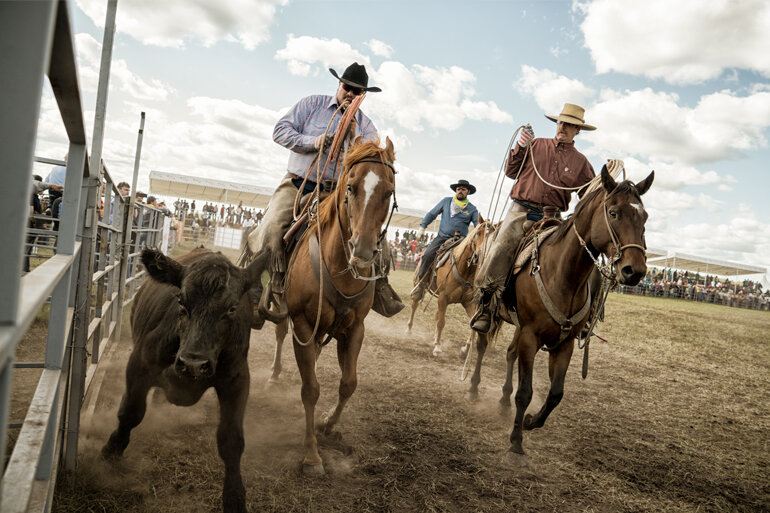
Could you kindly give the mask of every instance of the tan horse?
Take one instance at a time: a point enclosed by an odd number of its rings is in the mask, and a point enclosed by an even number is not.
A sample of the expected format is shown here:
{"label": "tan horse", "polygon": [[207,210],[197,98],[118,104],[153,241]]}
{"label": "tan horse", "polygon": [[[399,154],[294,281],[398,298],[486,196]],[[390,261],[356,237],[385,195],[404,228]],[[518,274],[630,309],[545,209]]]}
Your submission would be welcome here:
{"label": "tan horse", "polygon": [[[450,250],[450,255],[436,271],[436,287],[426,291],[437,296],[436,326],[434,339],[433,356],[439,356],[443,351],[441,344],[441,335],[445,324],[447,307],[451,304],[461,304],[470,318],[474,314],[475,308],[474,298],[475,290],[473,284],[478,264],[479,255],[487,232],[494,230],[493,226],[485,221],[477,226],[464,238],[462,242]],[[411,333],[415,314],[424,296],[418,300],[411,299],[411,313],[407,326],[407,333]],[[464,347],[461,356],[463,357],[472,340],[470,337]],[[417,285],[419,266],[415,270],[413,284]],[[487,334],[484,334],[479,343],[487,344]]]}
{"label": "tan horse", "polygon": [[331,338],[337,339],[337,356],[342,373],[339,386],[338,401],[335,407],[318,425],[318,432],[327,436],[339,419],[345,405],[357,386],[356,366],[364,335],[364,320],[373,305],[375,272],[374,261],[381,256],[378,246],[384,236],[383,226],[388,216],[391,199],[395,202],[395,171],[392,165],[395,157],[392,143],[388,138],[384,149],[371,142],[362,142],[359,137],[351,147],[343,162],[343,172],[335,192],[321,203],[315,225],[311,225],[295,250],[286,274],[286,296],[289,314],[289,323],[293,328],[294,351],[302,381],[301,396],[305,411],[305,423],[303,471],[307,474],[324,474],[323,463],[318,451],[316,433],[315,410],[320,391],[316,373],[316,362],[323,346]]}
{"label": "tan horse", "polygon": [[[652,185],[654,172],[637,184],[628,180],[617,184],[604,166],[601,173],[602,186],[584,196],[577,206],[574,215],[563,223],[551,236],[544,240],[528,264],[510,280],[503,295],[503,305],[515,306],[519,325],[507,353],[507,374],[500,403],[508,407],[513,389],[512,382],[513,364],[518,359],[518,386],[515,398],[516,411],[513,429],[510,438],[510,453],[524,454],[522,446],[522,431],[542,427],[551,411],[558,405],[563,396],[564,380],[574,348],[574,340],[588,320],[588,281],[601,252],[608,257],[618,282],[630,286],[636,285],[646,273],[646,258],[644,240],[644,226],[648,216],[640,198]],[[532,375],[535,356],[543,346],[549,351],[549,374],[551,385],[544,406],[534,415],[524,415],[532,396]],[[505,307],[500,312],[505,315]]]}

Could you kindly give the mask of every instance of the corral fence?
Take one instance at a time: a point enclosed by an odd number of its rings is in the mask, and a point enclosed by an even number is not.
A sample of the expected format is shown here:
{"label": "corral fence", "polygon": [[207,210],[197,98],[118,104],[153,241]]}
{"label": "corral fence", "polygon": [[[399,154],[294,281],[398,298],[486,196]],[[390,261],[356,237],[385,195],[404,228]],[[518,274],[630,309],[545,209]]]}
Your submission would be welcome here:
{"label": "corral fence", "polygon": [[[63,466],[70,469],[76,466],[80,415],[83,407],[93,407],[94,397],[89,390],[103,371],[98,365],[120,334],[123,307],[131,303],[144,274],[137,260],[143,246],[163,246],[164,215],[156,209],[134,203],[133,197],[121,197],[100,155],[106,94],[98,95],[92,154],[89,158],[76,64],[69,1],[41,0],[26,2],[0,2],[0,67],[11,72],[0,74],[0,112],[0,185],[6,197],[0,206],[4,226],[0,232],[0,436],[3,442],[0,452],[4,466],[0,491],[0,510],[4,513],[50,511],[57,472]],[[33,157],[43,82],[47,74],[69,141],[67,161]],[[33,162],[67,167],[59,218],[38,214],[30,224],[31,179]],[[16,361],[16,349],[35,319],[48,313],[44,361]],[[30,372],[32,368],[41,373],[24,418],[10,418],[13,373]],[[106,91],[117,0],[109,0],[99,91]],[[141,116],[134,171],[135,191],[145,114]],[[22,274],[22,266],[29,263],[29,273]],[[9,433],[16,434],[13,445]]]}
{"label": "corral fence", "polygon": [[643,282],[633,287],[621,285],[617,288],[617,293],[644,296],[668,298],[716,304],[732,307],[767,311],[770,310],[770,295],[757,293],[743,293],[734,291],[730,286],[718,288],[686,284],[682,285],[674,283],[647,283]]}

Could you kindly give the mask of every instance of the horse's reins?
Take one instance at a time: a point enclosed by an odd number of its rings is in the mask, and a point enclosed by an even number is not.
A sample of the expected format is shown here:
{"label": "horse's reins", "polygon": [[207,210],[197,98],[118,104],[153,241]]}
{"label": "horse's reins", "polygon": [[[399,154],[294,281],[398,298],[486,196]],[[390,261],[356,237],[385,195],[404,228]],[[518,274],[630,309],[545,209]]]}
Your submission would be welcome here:
{"label": "horse's reins", "polygon": [[[616,271],[614,267],[617,262],[621,259],[623,250],[630,248],[638,248],[646,258],[646,245],[642,244],[629,244],[621,245],[618,237],[615,231],[610,224],[609,219],[607,205],[608,194],[605,190],[603,201],[603,207],[605,223],[613,245],[615,250],[614,255],[608,255],[610,262],[605,266],[601,264],[598,258],[594,256],[588,248],[585,241],[578,232],[573,219],[572,227],[574,232],[577,237],[580,244],[585,250],[590,257],[601,274],[607,279],[616,282]],[[608,273],[607,268],[610,269]]]}
{"label": "horse's reins", "polygon": [[[330,161],[334,159],[334,152],[338,153],[354,116],[365,96],[364,92],[355,98],[348,107],[338,127],[343,129],[337,131],[322,172],[319,158],[323,153],[325,140],[333,121],[342,108],[341,103],[328,123],[315,160],[317,164],[316,174],[315,201],[316,209],[320,204],[321,179],[325,174]],[[323,279],[319,279],[319,291],[317,316],[313,331],[309,339],[304,342],[297,337],[291,320],[289,317],[289,326],[294,340],[301,346],[305,347],[314,341],[320,324],[323,296]],[[300,214],[296,215],[297,205],[302,196],[302,192],[310,174],[310,170],[308,170],[297,192],[293,209],[295,221],[305,213],[310,208],[311,200],[307,203]],[[319,247],[321,244],[321,234],[320,223],[316,223],[317,227],[317,236]],[[319,276],[321,276],[323,261],[321,257],[319,264]],[[295,260],[293,254],[290,264]]]}
{"label": "horse's reins", "polygon": [[[342,226],[342,222],[340,218],[339,208],[336,209],[337,217],[337,225],[341,237],[343,250],[348,264],[346,269],[339,273],[338,275],[348,272],[356,279],[366,281],[373,281],[387,276],[383,262],[383,253],[381,245],[387,234],[387,230],[391,221],[394,211],[398,209],[395,189],[394,188],[392,206],[385,226],[378,237],[377,243],[378,247],[376,253],[369,262],[364,262],[370,266],[372,276],[361,276],[358,271],[358,266],[351,265],[352,254],[346,244],[346,235]],[[394,175],[397,173],[392,163],[378,158],[370,157],[366,157],[350,165],[347,171],[349,175],[349,169],[363,162],[370,162],[386,166],[392,170]],[[348,189],[346,188],[344,197],[342,202],[346,207],[346,212],[348,224],[348,230],[351,229],[352,223],[348,206]],[[375,259],[380,258],[380,274],[376,273]],[[339,196],[339,187],[337,193]]]}
{"label": "horse's reins", "polygon": [[[347,264],[346,268],[336,275],[340,275],[350,272],[354,279],[371,282],[385,276],[384,265],[381,266],[382,272],[377,275],[374,261],[378,256],[382,261],[382,249],[378,248],[377,255],[373,257],[370,266],[372,276],[362,276],[358,273],[357,266],[351,265],[351,254],[346,244],[346,234],[340,216],[340,188],[337,186],[335,205],[337,224]],[[323,253],[319,250],[319,269],[317,275],[319,282],[319,303],[314,330],[308,341],[304,342],[300,341],[294,332],[291,321],[292,333],[295,341],[302,346],[306,346],[314,341],[319,327],[323,301],[323,288],[324,278],[328,277],[331,285],[337,295],[347,300],[357,299],[369,287],[369,283],[360,291],[350,296],[343,294],[334,284],[323,259]],[[348,175],[350,168],[362,162],[373,162],[389,167],[395,175],[396,171],[393,164],[378,158],[366,157],[350,165],[342,174]],[[378,238],[378,246],[384,239],[394,211],[398,208],[394,190],[393,204],[385,227]],[[337,327],[344,316],[338,316],[335,310],[335,321],[331,330],[321,346],[328,344],[335,332]],[[353,226],[348,208],[348,192],[347,187],[342,202],[346,207],[346,211],[348,222],[348,230]],[[321,236],[320,222],[316,222],[318,234],[316,238],[319,249],[321,246]],[[319,196],[319,182],[317,182],[316,191],[316,205],[320,205]],[[342,181],[342,175],[338,182]]]}

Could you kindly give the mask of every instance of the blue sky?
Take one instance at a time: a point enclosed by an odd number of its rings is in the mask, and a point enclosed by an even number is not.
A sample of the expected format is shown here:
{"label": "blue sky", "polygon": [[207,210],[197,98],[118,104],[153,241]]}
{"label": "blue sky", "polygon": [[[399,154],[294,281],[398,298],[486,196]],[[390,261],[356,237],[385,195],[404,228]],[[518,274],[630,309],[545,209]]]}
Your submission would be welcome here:
{"label": "blue sky", "polygon": [[[552,137],[555,127],[543,114],[557,114],[565,101],[585,106],[587,121],[599,130],[580,134],[575,143],[598,170],[606,158],[624,159],[630,179],[640,180],[655,168],[657,180],[644,200],[650,215],[647,230],[649,246],[770,267],[770,217],[767,206],[770,109],[770,3],[762,0],[650,1],[588,0],[581,2],[549,1],[296,1],[119,0],[104,154],[114,178],[130,178],[140,110],[147,111],[140,185],[146,191],[150,169],[274,186],[285,170],[288,152],[271,141],[272,125],[292,104],[307,94],[332,94],[337,84],[326,68],[333,67],[340,73],[354,60],[366,64],[371,84],[382,86],[383,93],[369,94],[361,107],[396,145],[400,205],[426,210],[450,192],[447,185],[462,177],[471,180],[480,190],[472,199],[484,214],[508,141],[519,124],[531,123],[537,136]],[[77,0],[72,7],[87,125],[92,125],[106,0]],[[49,90],[44,92],[38,138],[38,155],[62,156],[67,141]]]}

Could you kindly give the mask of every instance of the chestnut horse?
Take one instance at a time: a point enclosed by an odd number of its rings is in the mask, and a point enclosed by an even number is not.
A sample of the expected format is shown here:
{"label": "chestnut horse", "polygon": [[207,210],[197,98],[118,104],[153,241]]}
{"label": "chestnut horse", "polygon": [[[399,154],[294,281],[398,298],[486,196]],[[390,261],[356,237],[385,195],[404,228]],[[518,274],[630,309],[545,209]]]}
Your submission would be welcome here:
{"label": "chestnut horse", "polygon": [[359,136],[350,148],[343,162],[343,170],[334,193],[321,202],[316,219],[299,242],[288,267],[286,278],[286,296],[295,355],[302,381],[301,396],[305,411],[306,428],[304,439],[303,471],[307,474],[324,474],[323,464],[317,448],[315,409],[320,392],[316,371],[316,362],[324,344],[332,338],[337,339],[337,356],[341,371],[337,405],[318,425],[319,433],[328,435],[339,419],[345,405],[357,386],[356,366],[364,335],[364,320],[374,302],[375,259],[383,258],[379,243],[385,244],[383,226],[389,214],[391,198],[395,209],[395,177],[393,144],[388,137],[384,150],[372,142],[363,142]]}
{"label": "chestnut horse", "polygon": [[[580,333],[588,318],[586,305],[589,293],[587,283],[601,252],[611,261],[609,271],[619,284],[635,286],[646,273],[646,258],[644,240],[644,226],[648,216],[640,198],[650,187],[654,178],[654,172],[637,184],[630,181],[616,183],[605,167],[601,171],[601,186],[586,194],[577,205],[575,213],[536,249],[530,263],[510,280],[503,295],[502,316],[506,315],[505,306],[514,307],[519,326],[507,351],[507,373],[500,404],[510,407],[513,365],[518,357],[518,387],[515,397],[516,411],[509,449],[511,453],[525,454],[522,447],[522,431],[542,427],[550,413],[562,400],[565,376],[574,348],[574,339]],[[551,385],[544,406],[534,415],[524,415],[532,397],[532,374],[535,355],[543,346],[549,351],[549,374]]]}
{"label": "chestnut horse", "polygon": [[[476,307],[474,301],[475,289],[473,284],[478,264],[479,253],[485,240],[485,234],[495,229],[490,223],[482,222],[477,226],[456,246],[450,250],[450,255],[436,271],[436,287],[426,291],[437,296],[436,326],[434,339],[433,356],[437,356],[443,352],[441,345],[441,335],[445,325],[446,311],[449,304],[461,304],[470,318],[474,314]],[[418,300],[411,299],[411,314],[407,326],[407,333],[411,333],[414,317],[418,307],[425,295]],[[419,266],[415,270],[413,283],[417,286]],[[478,343],[487,344],[487,334],[483,334]],[[470,338],[464,347],[464,352],[470,343]]]}

